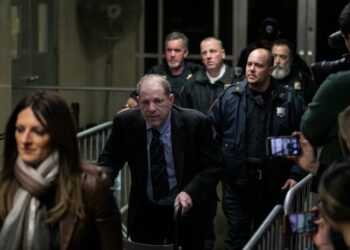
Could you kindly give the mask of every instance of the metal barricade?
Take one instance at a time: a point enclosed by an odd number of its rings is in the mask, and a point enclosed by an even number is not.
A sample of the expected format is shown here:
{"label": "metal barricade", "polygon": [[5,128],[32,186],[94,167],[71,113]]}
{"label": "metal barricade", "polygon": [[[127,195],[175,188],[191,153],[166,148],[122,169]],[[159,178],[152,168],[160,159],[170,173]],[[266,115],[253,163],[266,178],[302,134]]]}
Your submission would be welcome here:
{"label": "metal barricade", "polygon": [[[93,127],[81,132],[77,134],[78,139],[79,147],[81,151],[83,158],[90,163],[95,164],[97,163],[98,157],[102,151],[105,145],[111,130],[112,125],[112,121],[109,121]],[[122,213],[127,210],[128,199],[130,186],[130,175],[128,167],[124,166],[115,180],[114,186],[116,193],[116,197]]]}
{"label": "metal barricade", "polygon": [[[311,192],[312,175],[310,173],[289,190],[284,201],[284,209],[286,218],[290,213],[309,211],[316,203],[316,198],[317,200],[316,194]],[[286,232],[286,249],[294,250],[295,249],[305,250],[308,249],[313,249],[312,240],[308,237],[299,234],[291,233],[289,229]]]}
{"label": "metal barricade", "polygon": [[78,133],[77,138],[78,136],[79,147],[84,158],[84,159],[93,164],[97,162],[98,156],[102,151],[102,150],[106,143],[108,136],[109,136],[112,125],[112,121],[109,121],[93,127]]}
{"label": "metal barricade", "polygon": [[[113,122],[109,121],[93,127],[81,132],[77,134],[79,147],[82,155],[85,160],[90,163],[95,164],[97,163],[98,157],[102,151],[105,145],[111,130]],[[115,180],[114,184],[115,196],[122,215],[126,213],[128,209],[128,200],[130,189],[131,180],[129,168],[126,166],[124,166]],[[123,223],[123,232],[126,233],[126,228]]]}
{"label": "metal barricade", "polygon": [[317,195],[311,192],[312,175],[310,173],[289,190],[284,201],[284,205],[276,205],[261,225],[253,235],[244,247],[243,250],[251,250],[255,249],[262,250],[274,249],[295,250],[295,249],[302,250],[309,250],[313,249],[312,239],[299,234],[291,233],[286,227],[285,221],[290,213],[309,211],[316,203]]}
{"label": "metal barricade", "polygon": [[282,205],[276,205],[269,214],[244,247],[243,250],[279,250],[284,249],[284,211]]}

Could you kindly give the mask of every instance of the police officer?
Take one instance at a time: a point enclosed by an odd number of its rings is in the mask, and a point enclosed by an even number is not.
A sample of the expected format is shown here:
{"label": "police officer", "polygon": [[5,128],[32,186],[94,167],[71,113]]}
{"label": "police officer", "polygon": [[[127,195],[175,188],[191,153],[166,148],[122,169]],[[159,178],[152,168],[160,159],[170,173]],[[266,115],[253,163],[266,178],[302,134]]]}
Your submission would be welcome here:
{"label": "police officer", "polygon": [[304,105],[302,98],[289,89],[275,82],[271,75],[273,68],[273,56],[269,50],[260,48],[252,51],[249,56],[246,67],[246,80],[234,84],[228,88],[221,94],[209,113],[209,117],[213,124],[220,142],[226,166],[223,182],[223,192],[222,205],[229,227],[225,241],[226,249],[242,249],[252,233],[251,228],[256,229],[266,217],[275,204],[283,202],[283,194],[281,190],[286,191],[295,184],[305,173],[296,165],[283,158],[271,159],[266,155],[266,140],[268,136],[289,135],[299,127]]}
{"label": "police officer", "polygon": [[[251,51],[258,48],[265,48],[270,50],[273,42],[280,37],[282,32],[279,24],[278,20],[269,17],[264,19],[263,19],[260,25],[259,30],[259,39],[250,44],[245,48],[241,52],[238,60],[237,67],[243,69],[246,67],[247,59]],[[293,66],[299,70],[304,72],[311,77],[311,71],[306,62],[294,51],[294,55]],[[244,70],[242,70],[242,74],[244,75]]]}
{"label": "police officer", "polygon": [[305,104],[308,104],[312,99],[317,90],[317,86],[308,74],[303,71],[299,70],[295,67],[292,64],[294,57],[293,58],[294,51],[294,47],[290,41],[283,39],[279,39],[274,41],[271,48],[271,51],[274,58],[274,69],[271,75],[281,84],[290,86],[294,91],[302,96],[304,100]]}
{"label": "police officer", "polygon": [[[195,63],[185,61],[189,53],[188,46],[189,41],[186,35],[180,32],[172,32],[166,36],[165,41],[165,57],[166,61],[159,65],[154,65],[146,74],[158,74],[164,76],[170,83],[172,92],[175,98],[175,104],[178,104],[177,99],[179,90],[192,78],[193,74],[199,70],[203,69],[203,66]],[[135,89],[130,95],[127,101],[126,107],[133,107],[138,106],[137,101],[137,93]]]}
{"label": "police officer", "polygon": [[201,55],[205,70],[197,71],[189,82],[185,84],[179,95],[179,105],[183,107],[195,109],[207,114],[211,106],[220,93],[232,83],[235,78],[233,69],[225,63],[226,54],[221,41],[214,37],[207,37],[201,41],[200,48]]}

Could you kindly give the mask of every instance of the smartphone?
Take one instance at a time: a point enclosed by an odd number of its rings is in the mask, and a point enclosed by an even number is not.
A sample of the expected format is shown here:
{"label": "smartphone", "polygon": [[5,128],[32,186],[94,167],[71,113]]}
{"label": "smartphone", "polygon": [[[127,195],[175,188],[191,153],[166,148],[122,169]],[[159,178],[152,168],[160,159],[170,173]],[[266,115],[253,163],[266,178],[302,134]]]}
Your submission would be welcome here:
{"label": "smartphone", "polygon": [[269,156],[276,157],[280,157],[293,156],[300,155],[301,151],[301,149],[299,139],[297,136],[280,136],[276,137],[268,137],[266,143],[267,151],[267,155]]}
{"label": "smartphone", "polygon": [[316,211],[307,211],[309,212],[293,213],[292,213],[288,215],[289,227],[291,231],[291,232],[300,234],[304,233],[308,233],[315,232],[317,229],[317,224],[316,226],[315,221],[318,217],[318,216]]}

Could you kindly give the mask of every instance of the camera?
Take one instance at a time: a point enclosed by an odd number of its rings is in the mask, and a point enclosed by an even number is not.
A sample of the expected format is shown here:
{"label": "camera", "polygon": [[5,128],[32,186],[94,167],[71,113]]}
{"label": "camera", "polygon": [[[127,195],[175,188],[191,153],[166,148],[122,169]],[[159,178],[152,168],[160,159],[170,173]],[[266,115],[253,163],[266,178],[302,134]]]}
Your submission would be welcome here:
{"label": "camera", "polygon": [[347,50],[346,45],[344,41],[343,35],[342,35],[341,31],[337,31],[329,35],[329,36],[327,41],[330,48],[338,49],[342,49]]}
{"label": "camera", "polygon": [[[328,75],[341,71],[345,71],[350,69],[350,54],[345,54],[342,58],[332,61],[324,61],[318,62],[311,64],[311,70],[314,77],[314,80],[317,85],[319,85],[325,80]],[[332,33],[328,38],[328,45],[332,48],[342,49],[346,49],[346,46],[341,31],[339,31]]]}
{"label": "camera", "polygon": [[311,65],[311,69],[315,79],[315,81],[319,86],[325,78],[329,75],[336,72],[350,70],[350,55],[346,54],[344,57],[333,61],[323,61],[314,63]]}
{"label": "camera", "polygon": [[276,137],[268,137],[266,142],[267,144],[267,155],[271,157],[280,157],[295,156],[300,154],[301,152],[301,148],[299,140],[300,139],[296,136],[280,136]]}

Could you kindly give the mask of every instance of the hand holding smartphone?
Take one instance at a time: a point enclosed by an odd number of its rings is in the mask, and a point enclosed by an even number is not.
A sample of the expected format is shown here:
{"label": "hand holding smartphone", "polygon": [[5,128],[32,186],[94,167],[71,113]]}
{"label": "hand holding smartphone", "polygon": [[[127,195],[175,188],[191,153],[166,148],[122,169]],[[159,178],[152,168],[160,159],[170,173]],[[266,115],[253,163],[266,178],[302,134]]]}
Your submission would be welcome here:
{"label": "hand holding smartphone", "polygon": [[268,137],[266,142],[267,154],[268,156],[275,157],[279,157],[296,156],[301,154],[301,148],[298,136],[279,136],[277,137]]}
{"label": "hand holding smartphone", "polygon": [[309,212],[293,213],[289,214],[288,217],[289,229],[290,227],[291,232],[300,234],[307,233],[315,232],[317,230],[317,226],[315,223],[318,217],[318,215],[317,211],[307,211]]}

